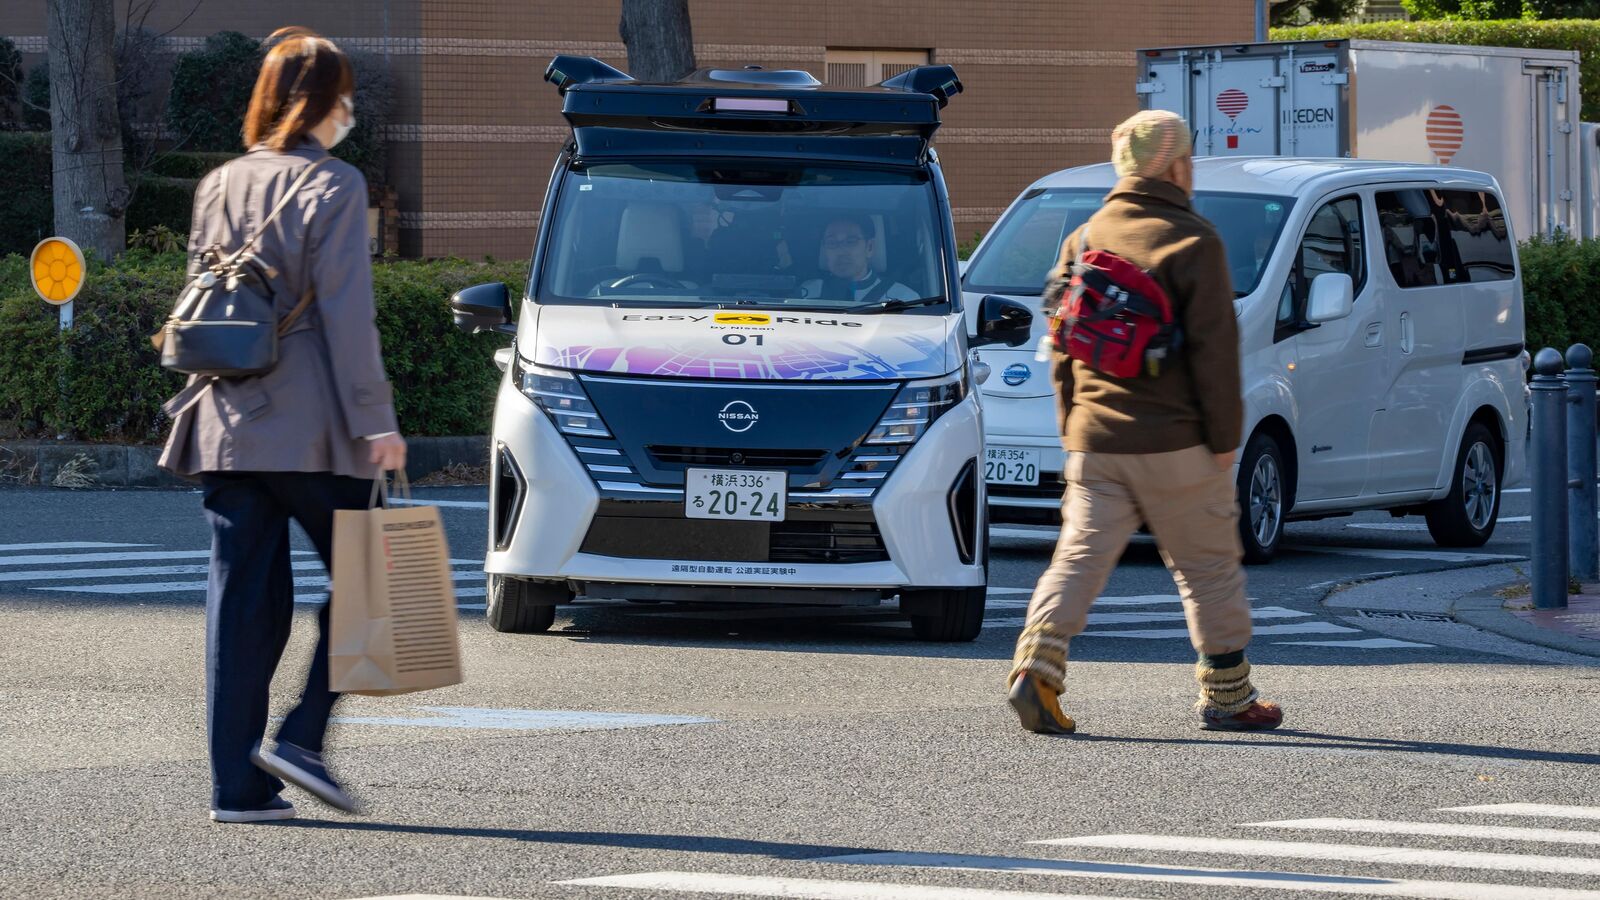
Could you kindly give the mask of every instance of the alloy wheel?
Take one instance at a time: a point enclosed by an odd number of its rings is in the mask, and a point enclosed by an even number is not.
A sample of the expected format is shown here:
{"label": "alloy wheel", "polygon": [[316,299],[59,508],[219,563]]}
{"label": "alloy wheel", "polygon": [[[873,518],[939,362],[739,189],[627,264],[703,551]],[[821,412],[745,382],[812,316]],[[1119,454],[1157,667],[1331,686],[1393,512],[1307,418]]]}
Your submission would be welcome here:
{"label": "alloy wheel", "polygon": [[1258,457],[1251,475],[1248,496],[1248,507],[1251,528],[1258,545],[1262,547],[1270,547],[1276,537],[1281,524],[1282,510],[1282,497],[1281,480],[1275,459],[1267,452]]}
{"label": "alloy wheel", "polygon": [[1490,525],[1494,513],[1498,487],[1493,452],[1484,442],[1476,442],[1466,454],[1462,476],[1463,501],[1466,517],[1474,530],[1482,531]]}

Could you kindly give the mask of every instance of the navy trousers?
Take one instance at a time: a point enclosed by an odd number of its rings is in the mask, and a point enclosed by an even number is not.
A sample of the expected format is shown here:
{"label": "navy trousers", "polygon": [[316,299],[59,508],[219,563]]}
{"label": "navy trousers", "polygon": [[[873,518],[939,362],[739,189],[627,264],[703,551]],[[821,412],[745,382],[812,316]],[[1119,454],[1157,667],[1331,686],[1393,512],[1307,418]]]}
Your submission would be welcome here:
{"label": "navy trousers", "polygon": [[[270,472],[266,473],[222,472],[202,474],[204,508],[213,533],[207,601],[207,728],[215,808],[244,809],[267,803],[283,789],[282,783],[250,762],[252,747],[263,739],[269,714],[269,687],[289,637],[294,605],[294,571],[291,565],[289,521],[297,521],[330,572],[334,510],[368,508],[373,481],[321,473]],[[277,739],[321,753],[327,724],[338,695],[330,692],[328,676],[328,609],[325,603],[319,611],[320,635],[300,701],[278,729]]]}

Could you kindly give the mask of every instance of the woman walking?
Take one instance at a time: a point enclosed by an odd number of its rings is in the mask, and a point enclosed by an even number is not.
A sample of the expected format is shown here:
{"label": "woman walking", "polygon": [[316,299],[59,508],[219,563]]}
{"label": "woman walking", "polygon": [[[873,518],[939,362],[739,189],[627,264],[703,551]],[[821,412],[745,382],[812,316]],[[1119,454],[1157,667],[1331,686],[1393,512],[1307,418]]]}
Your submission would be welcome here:
{"label": "woman walking", "polygon": [[289,521],[297,521],[330,571],[334,510],[367,508],[375,477],[405,465],[406,445],[400,436],[376,331],[367,225],[367,184],[358,170],[328,155],[355,123],[353,72],[348,59],[333,43],[305,29],[285,28],[272,35],[244,122],[245,155],[208,174],[196,192],[187,275],[195,279],[215,255],[232,254],[254,237],[253,253],[268,278],[282,333],[277,365],[265,375],[217,379],[196,376],[165,408],[174,425],[160,462],[164,468],[202,481],[205,513],[213,533],[207,601],[207,728],[213,788],[211,818],[219,822],[252,822],[292,818],[296,809],[279,794],[287,780],[339,809],[354,810],[354,803],[322,765],[323,737],[337,696],[328,689],[328,607],[319,610],[321,633],[300,701],[277,730],[275,749],[262,748],[269,713],[268,690],[289,635],[294,606]]}

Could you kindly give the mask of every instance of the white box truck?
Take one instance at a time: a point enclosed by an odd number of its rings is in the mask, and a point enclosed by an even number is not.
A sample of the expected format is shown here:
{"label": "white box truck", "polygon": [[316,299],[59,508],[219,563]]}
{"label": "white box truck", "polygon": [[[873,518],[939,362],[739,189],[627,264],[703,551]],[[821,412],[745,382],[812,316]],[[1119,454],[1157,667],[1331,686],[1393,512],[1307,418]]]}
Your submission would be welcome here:
{"label": "white box truck", "polygon": [[1491,173],[1501,184],[1516,236],[1563,232],[1588,235],[1595,226],[1594,195],[1583,191],[1578,52],[1348,40],[1333,40],[1161,48],[1140,51],[1138,93],[1142,108],[1173,110],[1194,127],[1197,156],[1279,155],[1301,157],[1349,157],[1457,166]]}

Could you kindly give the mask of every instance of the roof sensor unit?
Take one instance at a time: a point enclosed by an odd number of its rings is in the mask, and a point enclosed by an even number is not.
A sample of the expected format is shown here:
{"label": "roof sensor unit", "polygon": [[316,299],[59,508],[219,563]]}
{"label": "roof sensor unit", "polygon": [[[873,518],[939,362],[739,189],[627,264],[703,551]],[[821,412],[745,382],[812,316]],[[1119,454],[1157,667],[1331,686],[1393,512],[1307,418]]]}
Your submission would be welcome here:
{"label": "roof sensor unit", "polygon": [[930,95],[935,98],[940,108],[945,107],[954,95],[962,92],[964,86],[950,65],[928,65],[914,68],[881,82],[881,87]]}
{"label": "roof sensor unit", "polygon": [[559,93],[564,95],[570,87],[580,84],[633,81],[630,75],[591,57],[562,55],[554,57],[544,73],[544,79],[557,87]]}

